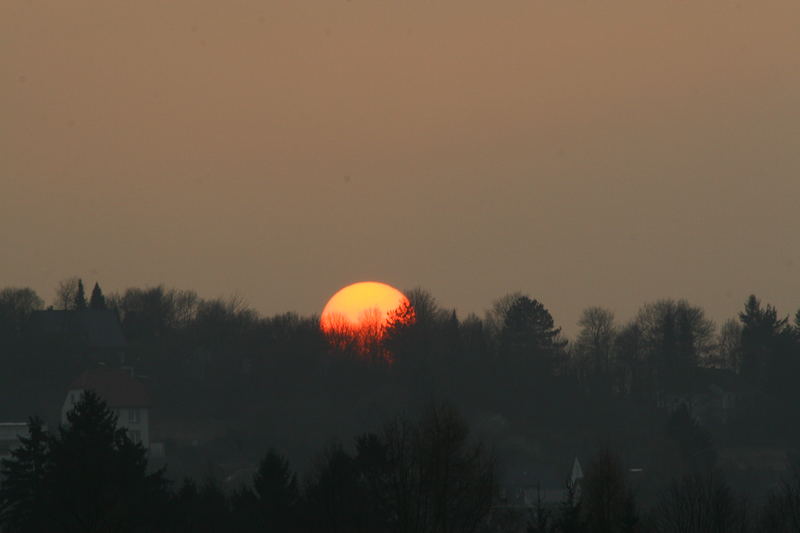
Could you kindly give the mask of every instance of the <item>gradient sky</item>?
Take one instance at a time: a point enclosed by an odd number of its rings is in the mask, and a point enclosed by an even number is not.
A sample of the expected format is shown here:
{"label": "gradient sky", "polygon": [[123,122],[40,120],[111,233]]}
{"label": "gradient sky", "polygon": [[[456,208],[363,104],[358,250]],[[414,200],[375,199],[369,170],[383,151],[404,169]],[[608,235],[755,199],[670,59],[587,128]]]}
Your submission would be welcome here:
{"label": "gradient sky", "polygon": [[427,287],[444,306],[480,313],[505,292],[520,290],[540,299],[569,332],[585,306],[603,304],[628,319],[643,302],[665,297],[686,297],[719,320],[735,315],[751,291],[788,313],[800,306],[800,5],[797,0],[724,1],[472,1],[157,1],[3,0],[0,9],[0,286],[31,286],[50,302],[58,280],[75,274],[110,291],[155,284],[194,289],[207,298],[238,293],[260,312],[319,312],[330,294],[352,281],[375,279],[403,288]]}

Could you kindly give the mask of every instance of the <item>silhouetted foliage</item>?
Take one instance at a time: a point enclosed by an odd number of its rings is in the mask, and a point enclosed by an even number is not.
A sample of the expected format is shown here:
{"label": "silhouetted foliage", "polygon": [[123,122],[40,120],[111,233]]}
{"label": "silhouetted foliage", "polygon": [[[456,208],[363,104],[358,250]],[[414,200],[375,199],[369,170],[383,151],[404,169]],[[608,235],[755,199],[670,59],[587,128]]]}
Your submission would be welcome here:
{"label": "silhouetted foliage", "polygon": [[107,307],[106,301],[102,291],[98,283],[96,282],[92,291],[90,299],[89,306],[92,309],[106,309]]}
{"label": "silhouetted foliage", "polygon": [[780,485],[769,494],[767,502],[758,523],[762,531],[777,533],[787,533],[800,531],[800,469],[795,465],[787,477],[781,480]]}
{"label": "silhouetted foliage", "polygon": [[287,459],[271,449],[261,461],[253,481],[256,507],[260,521],[268,530],[283,531],[290,531],[298,521],[297,508],[299,501],[299,492],[295,475],[291,471]]}
{"label": "silhouetted foliage", "polygon": [[638,516],[633,500],[633,496],[627,482],[624,470],[618,458],[608,450],[602,450],[594,456],[587,466],[581,493],[581,510],[586,530],[593,533],[610,533],[635,531],[638,521]]}
{"label": "silhouetted foliage", "polygon": [[172,509],[170,530],[178,533],[221,533],[233,530],[233,519],[229,501],[225,492],[216,480],[207,477],[199,487],[194,481],[188,479],[184,481],[177,493],[172,497],[171,504]]}
{"label": "silhouetted foliage", "polygon": [[[421,288],[407,293],[412,305],[399,309],[381,334],[339,346],[323,333],[317,317],[287,313],[263,318],[238,299],[201,299],[196,293],[159,286],[129,289],[103,298],[111,316],[118,316],[122,323],[124,363],[144,376],[153,393],[159,432],[165,434],[170,475],[203,480],[185,484],[165,503],[162,489],[156,503],[139,506],[142,519],[162,508],[167,531],[258,531],[268,529],[307,531],[467,531],[501,524],[486,520],[497,484],[522,483],[529,490],[541,482],[548,499],[530,525],[555,531],[585,531],[593,523],[648,530],[637,519],[639,512],[651,520],[672,479],[705,475],[718,466],[734,488],[762,498],[800,437],[795,421],[800,414],[800,312],[791,323],[752,296],[737,322],[728,321],[718,331],[701,309],[684,301],[664,300],[644,305],[631,321],[616,324],[612,312],[597,306],[585,310],[570,345],[543,304],[518,292],[500,299],[482,319],[472,314],[463,319]],[[96,283],[88,310],[77,311],[78,277],[61,283],[55,304],[69,312],[40,311],[43,304],[31,289],[0,289],[0,420],[12,420],[31,412],[56,413],[68,384],[94,360],[89,330],[69,326],[96,312],[103,295]],[[553,502],[563,472],[552,472],[568,458],[590,453],[597,441],[610,443],[618,467],[624,461],[638,467],[636,476],[615,468],[596,469],[561,505]],[[45,439],[48,462],[56,453],[77,454],[79,445],[67,445],[59,430]],[[787,500],[775,492],[762,515],[775,523]],[[420,419],[392,418],[399,410],[416,411],[431,402],[440,406]],[[79,511],[91,505],[79,486],[64,498]],[[324,441],[346,442],[359,433],[354,446],[331,446],[309,467]],[[475,446],[467,431],[467,421],[494,452]],[[141,469],[141,459],[122,445],[119,453]],[[236,486],[242,472],[257,471],[252,483]],[[520,505],[508,491],[506,514]],[[76,483],[76,471],[52,469]],[[106,492],[114,498],[128,493],[113,485]],[[287,451],[287,457],[263,451],[271,446]],[[55,506],[58,500],[45,490],[44,504]],[[101,497],[99,508],[115,516],[128,510],[108,510]],[[463,416],[441,406],[440,401],[452,402]],[[91,480],[101,475],[90,465],[85,466]],[[300,484],[288,460],[299,467]],[[390,420],[380,431],[363,433]],[[489,468],[495,456],[502,469]],[[529,512],[522,506],[523,527]]]}
{"label": "silhouetted foliage", "polygon": [[75,310],[83,310],[87,308],[87,303],[85,294],[85,290],[81,279],[79,278],[77,288],[75,294],[73,306]]}
{"label": "silhouetted foliage", "polygon": [[746,507],[736,500],[731,490],[718,474],[714,472],[689,474],[672,483],[658,505],[654,522],[655,530],[660,533],[732,533],[746,531],[747,525]]}
{"label": "silhouetted foliage", "polygon": [[20,438],[20,446],[11,451],[11,459],[3,459],[0,463],[0,518],[0,526],[11,533],[21,533],[45,531],[52,527],[48,515],[48,480],[47,476],[49,445],[41,420],[35,417],[28,420],[29,436]]}
{"label": "silhouetted foliage", "polygon": [[643,347],[650,372],[650,378],[658,390],[685,391],[691,388],[695,368],[703,364],[709,356],[714,344],[714,325],[700,308],[690,305],[687,301],[662,300],[644,306],[637,316],[636,321],[642,334]]}
{"label": "silhouetted foliage", "polygon": [[510,358],[519,358],[528,357],[540,360],[543,371],[548,371],[552,364],[552,360],[566,343],[558,338],[562,329],[555,327],[552,317],[545,307],[539,302],[526,296],[521,296],[514,301],[508,309],[505,315],[501,332],[501,352]]}
{"label": "silhouetted foliage", "polygon": [[761,303],[754,295],[750,295],[745,305],[745,310],[738,315],[742,325],[741,338],[742,360],[742,374],[753,383],[760,387],[768,386],[770,375],[770,366],[774,364],[780,337],[784,333],[787,321],[786,319],[778,319],[776,309],[770,305],[762,308]]}
{"label": "silhouetted foliage", "polygon": [[71,277],[60,281],[56,289],[55,299],[54,303],[57,309],[66,310],[75,310],[76,299],[79,283],[79,279],[76,277]]}
{"label": "silhouetted foliage", "polygon": [[553,519],[551,511],[546,506],[542,499],[540,486],[537,486],[536,491],[536,501],[533,506],[527,528],[527,533],[547,533],[551,531],[553,527]]}
{"label": "silhouetted foliage", "polygon": [[577,492],[579,487],[577,483],[569,480],[565,483],[566,489],[566,497],[559,507],[559,515],[555,521],[554,528],[561,533],[578,533],[583,530],[584,526],[582,520],[581,503]]}
{"label": "silhouetted foliage", "polygon": [[45,436],[38,421],[32,420],[30,427],[31,437],[22,441],[22,447],[15,450],[11,459],[3,462],[3,520],[7,526],[24,532],[43,527],[48,531],[83,532],[134,531],[141,527],[154,525],[158,519],[158,508],[165,498],[165,482],[160,471],[148,475],[146,450],[127,436],[126,431],[116,426],[116,417],[96,394],[87,390],[67,415],[67,424],[52,435]]}
{"label": "silhouetted foliage", "polygon": [[674,443],[679,455],[679,464],[673,463],[669,465],[678,470],[673,470],[673,474],[680,472],[708,472],[715,466],[716,455],[711,438],[708,432],[702,428],[696,420],[692,418],[685,404],[681,404],[671,415],[667,423],[666,434],[668,442]]}
{"label": "silhouetted foliage", "polygon": [[583,311],[578,324],[581,328],[575,343],[574,354],[579,360],[582,370],[580,378],[594,393],[607,394],[613,390],[614,348],[616,332],[613,312],[599,307],[590,307]]}

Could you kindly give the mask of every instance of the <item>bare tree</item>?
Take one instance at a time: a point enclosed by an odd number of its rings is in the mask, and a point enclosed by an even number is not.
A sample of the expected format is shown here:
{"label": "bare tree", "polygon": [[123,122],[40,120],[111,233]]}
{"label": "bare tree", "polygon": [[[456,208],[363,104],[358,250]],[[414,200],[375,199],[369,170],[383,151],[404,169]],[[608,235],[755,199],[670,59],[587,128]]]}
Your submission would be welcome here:
{"label": "bare tree", "polygon": [[659,389],[678,389],[688,387],[693,370],[698,366],[706,363],[714,348],[715,342],[715,324],[706,317],[703,309],[691,305],[685,300],[661,300],[656,302],[644,305],[637,315],[636,322],[642,334],[643,346],[655,380]]}
{"label": "bare tree", "polygon": [[738,320],[730,319],[724,323],[720,329],[717,344],[717,355],[716,366],[733,370],[737,372],[741,370],[742,362],[742,326]]}
{"label": "bare tree", "polygon": [[54,301],[54,305],[57,309],[66,310],[71,310],[75,309],[76,299],[80,281],[78,277],[74,276],[65,279],[59,282],[57,287]]}
{"label": "bare tree", "polygon": [[578,324],[581,328],[575,343],[575,352],[582,375],[586,379],[600,382],[606,391],[610,390],[611,384],[612,356],[616,331],[614,323],[614,315],[612,311],[599,307],[590,307],[584,310]]}
{"label": "bare tree", "polygon": [[602,533],[633,531],[638,520],[632,494],[628,486],[623,467],[618,458],[608,450],[602,450],[594,456],[587,466],[581,493],[581,510],[584,522],[589,527],[588,531]]}
{"label": "bare tree", "polygon": [[788,477],[783,480],[778,488],[769,494],[768,499],[760,519],[761,531],[777,533],[787,533],[800,531],[800,467],[795,466]]}
{"label": "bare tree", "polygon": [[674,481],[662,499],[655,512],[654,528],[659,533],[732,533],[746,530],[746,507],[734,497],[732,491],[717,472],[703,474],[697,473],[685,476],[681,479]]}
{"label": "bare tree", "polygon": [[20,320],[28,317],[34,311],[42,308],[43,302],[36,292],[29,288],[9,288],[0,289],[0,314]]}
{"label": "bare tree", "polygon": [[43,302],[35,292],[29,288],[5,288],[0,291],[0,343],[5,338],[9,338],[17,335],[21,332],[26,321],[30,316],[32,312],[42,308]]}
{"label": "bare tree", "polygon": [[494,461],[490,453],[480,444],[470,442],[467,425],[455,410],[446,406],[431,406],[418,423],[400,417],[386,427],[384,435],[389,466],[388,497],[396,517],[391,529],[397,532],[467,533],[477,531],[488,515],[496,495],[496,481]]}
{"label": "bare tree", "polygon": [[497,344],[504,325],[505,319],[509,311],[516,301],[525,296],[521,291],[511,292],[496,300],[491,307],[486,313],[484,320],[484,326],[490,338]]}

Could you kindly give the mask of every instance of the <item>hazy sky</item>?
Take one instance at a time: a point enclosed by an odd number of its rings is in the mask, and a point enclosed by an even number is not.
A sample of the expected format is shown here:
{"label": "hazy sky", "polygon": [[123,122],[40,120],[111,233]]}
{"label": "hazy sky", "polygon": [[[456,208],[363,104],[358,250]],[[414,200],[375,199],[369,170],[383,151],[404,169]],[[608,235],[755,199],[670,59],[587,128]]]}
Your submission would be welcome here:
{"label": "hazy sky", "polygon": [[50,302],[59,279],[78,274],[90,286],[98,279],[106,292],[158,283],[197,290],[205,297],[239,294],[261,312],[319,312],[328,296],[350,281],[376,279],[404,288],[423,286],[445,306],[479,314],[503,293],[520,289],[541,300],[569,332],[585,306],[602,304],[626,319],[644,302],[664,297],[687,297],[718,320],[734,315],[752,291],[788,314],[800,306],[800,7],[798,0],[724,1],[558,0],[490,1],[156,1],[2,0],[0,14],[0,286],[31,286]]}

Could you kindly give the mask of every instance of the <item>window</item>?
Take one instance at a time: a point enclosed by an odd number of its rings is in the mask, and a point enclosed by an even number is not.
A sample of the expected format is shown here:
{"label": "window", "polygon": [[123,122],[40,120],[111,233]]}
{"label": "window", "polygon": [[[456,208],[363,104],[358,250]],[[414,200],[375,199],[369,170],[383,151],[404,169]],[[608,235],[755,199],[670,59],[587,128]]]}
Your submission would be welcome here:
{"label": "window", "polygon": [[129,436],[134,443],[141,443],[142,440],[140,431],[136,430],[129,430]]}
{"label": "window", "polygon": [[134,408],[128,410],[128,421],[129,423],[138,424],[139,422],[139,410]]}

